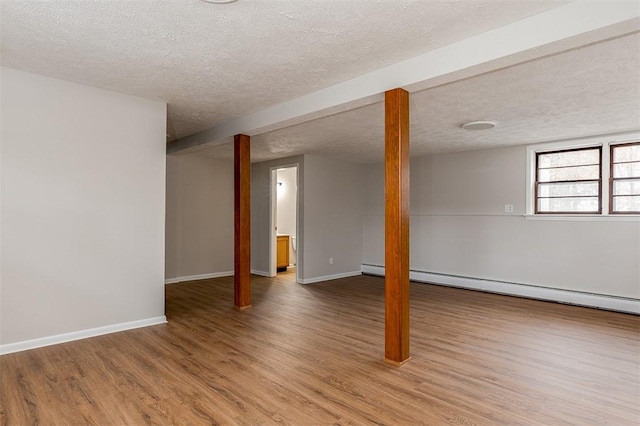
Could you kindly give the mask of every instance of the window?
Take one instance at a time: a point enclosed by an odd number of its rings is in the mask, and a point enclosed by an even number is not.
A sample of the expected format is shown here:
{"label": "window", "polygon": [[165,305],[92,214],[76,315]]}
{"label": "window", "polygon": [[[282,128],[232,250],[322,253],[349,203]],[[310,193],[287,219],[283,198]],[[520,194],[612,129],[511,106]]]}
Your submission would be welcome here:
{"label": "window", "polygon": [[536,153],[535,206],[535,213],[539,214],[550,213],[556,214],[565,213],[602,213],[601,193],[602,171],[601,167],[602,157],[602,147],[595,147]]}
{"label": "window", "polygon": [[527,190],[525,212],[526,217],[535,220],[567,220],[590,221],[608,220],[621,221],[640,221],[640,131],[549,142],[527,146],[526,179]]}
{"label": "window", "polygon": [[640,214],[640,142],[634,142],[625,144],[611,145],[610,158],[611,158],[610,179],[610,213],[615,214]]}

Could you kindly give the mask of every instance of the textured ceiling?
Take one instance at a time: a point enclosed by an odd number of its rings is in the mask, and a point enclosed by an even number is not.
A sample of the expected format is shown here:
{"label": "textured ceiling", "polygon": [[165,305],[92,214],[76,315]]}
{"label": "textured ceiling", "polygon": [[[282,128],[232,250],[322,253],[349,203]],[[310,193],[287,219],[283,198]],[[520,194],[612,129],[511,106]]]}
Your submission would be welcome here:
{"label": "textured ceiling", "polygon": [[[411,119],[410,135],[412,156],[540,142],[636,130],[640,127],[640,34],[635,34],[595,44],[412,94],[410,99]],[[383,157],[384,133],[384,105],[380,103],[302,124],[252,137],[252,161],[259,161],[306,153],[312,153],[363,162],[380,161]],[[233,158],[232,146],[227,144],[202,149],[197,154],[217,158]],[[497,122],[497,128],[485,131],[469,131],[459,128],[462,123],[474,120],[491,120]]]}
{"label": "textured ceiling", "polygon": [[170,139],[182,137],[229,120],[308,93],[552,8],[567,2],[555,0],[325,0],[243,0],[227,5],[215,5],[196,0],[65,0],[45,1],[3,0],[0,4],[0,63],[6,66],[85,84],[168,102]]}
{"label": "textured ceiling", "polygon": [[[182,137],[476,35],[566,3],[554,0],[242,0],[229,5],[213,5],[197,0],[61,0],[49,1],[1,0],[0,5],[0,63],[5,66],[167,102],[170,139]],[[411,94],[411,151],[413,156],[562,139],[640,129],[640,35],[631,34]],[[306,153],[340,157],[362,162],[380,161],[383,155],[383,104],[376,104],[252,137],[252,162]],[[462,122],[487,119],[497,121],[497,128],[483,132],[472,132],[459,129]],[[232,158],[231,145],[203,146],[195,153],[215,158]]]}

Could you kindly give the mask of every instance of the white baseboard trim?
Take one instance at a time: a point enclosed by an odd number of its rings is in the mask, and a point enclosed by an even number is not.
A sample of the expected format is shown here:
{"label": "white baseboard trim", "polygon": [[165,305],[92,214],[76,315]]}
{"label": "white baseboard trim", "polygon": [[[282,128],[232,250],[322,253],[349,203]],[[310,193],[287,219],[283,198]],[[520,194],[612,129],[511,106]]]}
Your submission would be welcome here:
{"label": "white baseboard trim", "polygon": [[230,276],[234,276],[234,271],[224,271],[222,272],[212,273],[195,275],[178,277],[174,278],[165,279],[165,284],[170,284],[188,281],[192,281],[206,279],[222,277]]}
{"label": "white baseboard trim", "polygon": [[359,270],[357,271],[353,271],[345,273],[336,274],[324,276],[305,279],[299,279],[297,283],[304,284],[310,284],[318,282],[327,281],[342,278],[361,275],[363,271]]}
{"label": "white baseboard trim", "polygon": [[[583,306],[634,314],[640,314],[640,300],[615,296],[611,296],[567,290],[556,289],[516,283],[489,280],[412,270],[410,270],[410,279],[414,281],[502,294],[556,302],[574,305]],[[366,274],[384,276],[385,270],[383,266],[362,264],[362,272]]]}
{"label": "white baseboard trim", "polygon": [[270,277],[272,276],[268,272],[257,270],[251,269],[250,272],[252,274],[266,277]]}
{"label": "white baseboard trim", "polygon": [[0,345],[0,355],[3,355],[33,349],[83,339],[123,331],[144,327],[166,323],[166,316],[161,316],[140,320],[100,327],[68,333],[51,336],[3,345]]}

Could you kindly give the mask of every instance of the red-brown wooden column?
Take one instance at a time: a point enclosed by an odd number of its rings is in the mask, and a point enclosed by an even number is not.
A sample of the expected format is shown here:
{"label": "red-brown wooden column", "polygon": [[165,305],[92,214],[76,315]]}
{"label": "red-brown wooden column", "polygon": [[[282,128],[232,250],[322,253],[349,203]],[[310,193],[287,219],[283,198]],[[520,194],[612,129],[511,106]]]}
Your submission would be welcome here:
{"label": "red-brown wooden column", "polygon": [[234,253],[234,307],[238,310],[244,310],[251,307],[250,260],[250,136],[240,134],[234,136]]}
{"label": "red-brown wooden column", "polygon": [[385,361],[397,365],[401,365],[410,359],[409,344],[409,93],[401,88],[385,92]]}

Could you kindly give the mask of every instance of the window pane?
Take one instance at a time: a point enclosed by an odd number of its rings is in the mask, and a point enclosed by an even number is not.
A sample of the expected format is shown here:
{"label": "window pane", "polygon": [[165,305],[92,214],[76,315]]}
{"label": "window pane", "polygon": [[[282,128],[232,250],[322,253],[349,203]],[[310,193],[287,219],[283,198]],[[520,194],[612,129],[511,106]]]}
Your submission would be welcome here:
{"label": "window pane", "polygon": [[640,196],[614,196],[613,199],[613,212],[640,212]]}
{"label": "window pane", "polygon": [[629,163],[614,164],[613,168],[613,177],[615,178],[636,177],[640,177],[640,162],[633,162]]}
{"label": "window pane", "polygon": [[598,213],[601,208],[601,193],[600,189],[601,177],[601,170],[600,159],[601,147],[584,149],[571,149],[564,151],[537,154],[536,186],[537,192],[536,213]]}
{"label": "window pane", "polygon": [[539,184],[538,189],[538,197],[559,197],[582,196],[598,196],[599,187],[598,182],[586,182],[584,183],[549,183]]}
{"label": "window pane", "polygon": [[613,183],[613,195],[640,195],[640,179],[636,179],[632,180],[614,181]]}
{"label": "window pane", "polygon": [[616,146],[613,147],[613,163],[636,161],[640,161],[640,144],[634,144],[636,145]]}
{"label": "window pane", "polygon": [[599,166],[595,165],[596,166],[583,166],[560,168],[542,169],[538,171],[538,179],[540,182],[563,181],[586,180],[596,180],[600,178]]}
{"label": "window pane", "polygon": [[588,212],[597,213],[599,209],[598,202],[599,202],[598,197],[583,197],[579,198],[538,198],[538,212],[576,212],[583,213]]}
{"label": "window pane", "polygon": [[599,149],[591,149],[587,150],[583,150],[559,152],[546,154],[538,154],[538,167],[543,168],[562,167],[569,166],[593,164],[599,164]]}

